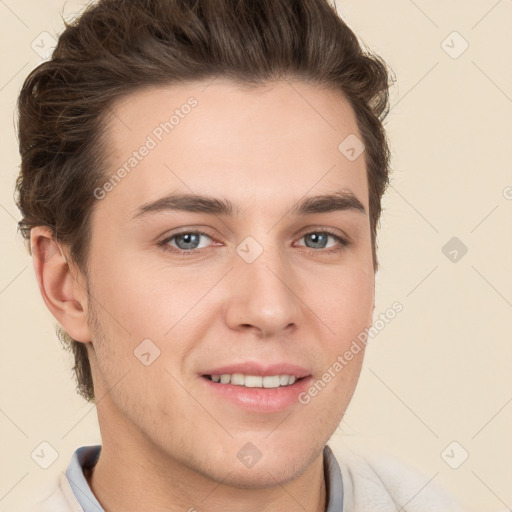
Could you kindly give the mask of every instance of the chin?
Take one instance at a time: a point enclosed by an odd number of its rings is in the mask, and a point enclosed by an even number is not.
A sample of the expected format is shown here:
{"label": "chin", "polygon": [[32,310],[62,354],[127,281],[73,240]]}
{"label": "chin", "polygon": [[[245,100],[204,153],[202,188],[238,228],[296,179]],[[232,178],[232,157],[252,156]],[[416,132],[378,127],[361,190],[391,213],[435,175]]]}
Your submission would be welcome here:
{"label": "chin", "polygon": [[248,490],[253,489],[255,490],[275,487],[278,485],[284,485],[298,477],[307,469],[307,461],[300,463],[296,461],[282,460],[276,463],[273,461],[264,461],[263,458],[250,469],[240,464],[226,466],[224,475],[210,475],[211,478],[231,487]]}
{"label": "chin", "polygon": [[222,484],[242,489],[261,489],[284,485],[300,476],[314,461],[318,456],[322,457],[323,445],[319,447],[302,444],[303,450],[297,449],[300,444],[295,444],[292,450],[289,446],[283,447],[269,446],[263,447],[262,439],[259,444],[261,451],[251,443],[244,444],[241,449],[234,452],[232,456],[228,455],[228,451],[223,452],[220,464],[218,458],[215,467],[211,469],[209,477]]}

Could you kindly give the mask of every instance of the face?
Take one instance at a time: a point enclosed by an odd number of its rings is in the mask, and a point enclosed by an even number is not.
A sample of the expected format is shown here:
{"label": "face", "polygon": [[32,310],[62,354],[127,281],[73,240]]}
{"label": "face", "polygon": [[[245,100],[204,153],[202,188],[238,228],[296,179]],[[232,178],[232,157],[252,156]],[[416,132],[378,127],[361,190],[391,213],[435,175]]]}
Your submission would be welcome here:
{"label": "face", "polygon": [[[276,82],[257,89],[241,88],[220,79],[213,82],[154,88],[133,94],[114,106],[106,137],[111,148],[109,173],[95,193],[98,198],[93,215],[89,268],[90,357],[103,442],[134,442],[151,462],[163,468],[172,463],[211,479],[242,487],[273,485],[293,479],[317,458],[342,418],[352,396],[362,364],[363,349],[339,371],[332,369],[360,332],[371,325],[374,302],[374,278],[368,210],[368,191],[364,155],[350,160],[337,148],[348,135],[360,137],[351,107],[341,94],[301,83]],[[206,196],[200,201],[183,195]],[[316,394],[307,392],[318,381]],[[330,369],[331,379],[322,377]]]}

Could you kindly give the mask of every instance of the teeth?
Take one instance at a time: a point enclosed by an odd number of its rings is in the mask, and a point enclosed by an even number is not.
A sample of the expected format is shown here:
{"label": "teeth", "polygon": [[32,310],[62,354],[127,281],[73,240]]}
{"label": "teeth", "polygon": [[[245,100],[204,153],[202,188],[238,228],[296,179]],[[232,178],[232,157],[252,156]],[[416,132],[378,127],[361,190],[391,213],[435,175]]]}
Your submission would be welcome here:
{"label": "teeth", "polygon": [[266,376],[262,378],[262,381],[263,387],[268,388],[272,388],[279,387],[280,383],[280,376]]}
{"label": "teeth", "polygon": [[230,382],[235,385],[244,385],[245,379],[245,377],[241,374],[233,374],[232,376],[231,374]]}
{"label": "teeth", "polygon": [[254,388],[254,387],[263,388],[274,388],[291,385],[295,383],[297,379],[295,376],[289,375],[257,376],[238,374],[224,374],[220,375],[210,375],[212,381],[223,384],[230,384]]}
{"label": "teeth", "polygon": [[[262,387],[263,385],[263,377],[259,376],[248,376],[238,375],[241,379],[242,383],[241,385],[245,385],[247,387]],[[232,383],[240,385],[241,384],[237,383],[232,379]],[[234,374],[233,377],[235,376]]]}

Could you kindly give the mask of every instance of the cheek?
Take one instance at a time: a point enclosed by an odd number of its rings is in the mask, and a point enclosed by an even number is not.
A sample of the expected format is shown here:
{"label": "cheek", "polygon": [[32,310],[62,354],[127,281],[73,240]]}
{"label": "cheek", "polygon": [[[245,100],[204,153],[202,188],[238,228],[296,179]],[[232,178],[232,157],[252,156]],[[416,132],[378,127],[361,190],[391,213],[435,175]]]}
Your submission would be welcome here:
{"label": "cheek", "polygon": [[309,390],[305,400],[311,399],[315,396],[323,395],[316,403],[318,407],[321,402],[332,404],[333,410],[340,411],[335,421],[341,420],[341,415],[347,406],[355,389],[362,366],[365,346],[358,341],[358,336],[372,324],[374,297],[374,272],[356,268],[339,270],[336,278],[331,281],[329,287],[321,294],[317,292],[316,310],[325,325],[324,336],[322,374],[318,376],[318,380],[315,386]]}
{"label": "cheek", "polygon": [[374,299],[374,272],[358,268],[341,268],[331,279],[324,281],[324,286],[320,289],[313,286],[305,292],[306,296],[315,297],[315,310],[328,328],[332,347],[341,350],[346,344],[351,342],[362,331],[372,323]]}
{"label": "cheek", "polygon": [[123,336],[129,331],[134,339],[160,338],[182,318],[186,315],[205,292],[210,279],[203,280],[197,273],[183,266],[174,268],[160,264],[149,264],[133,252],[129,256],[111,260],[99,269],[96,288],[111,316],[116,320],[114,328]]}

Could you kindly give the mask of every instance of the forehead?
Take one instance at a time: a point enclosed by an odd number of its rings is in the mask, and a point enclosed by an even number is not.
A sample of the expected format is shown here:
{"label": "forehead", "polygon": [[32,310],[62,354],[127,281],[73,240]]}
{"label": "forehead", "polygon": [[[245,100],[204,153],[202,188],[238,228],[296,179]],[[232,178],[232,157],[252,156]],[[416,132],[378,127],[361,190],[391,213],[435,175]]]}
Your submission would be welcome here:
{"label": "forehead", "polygon": [[104,179],[114,178],[105,202],[116,208],[117,215],[130,216],[140,204],[156,199],[164,193],[177,191],[230,197],[234,203],[243,207],[256,198],[262,206],[274,209],[311,192],[316,194],[346,189],[352,191],[366,208],[368,204],[364,153],[355,159],[349,159],[343,151],[345,140],[361,140],[353,110],[341,93],[301,82],[281,81],[269,83],[259,87],[240,87],[229,81],[217,79],[211,81],[150,88],[130,94],[113,106],[106,130],[109,166]]}

